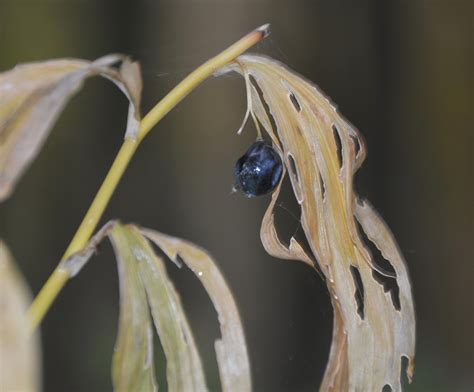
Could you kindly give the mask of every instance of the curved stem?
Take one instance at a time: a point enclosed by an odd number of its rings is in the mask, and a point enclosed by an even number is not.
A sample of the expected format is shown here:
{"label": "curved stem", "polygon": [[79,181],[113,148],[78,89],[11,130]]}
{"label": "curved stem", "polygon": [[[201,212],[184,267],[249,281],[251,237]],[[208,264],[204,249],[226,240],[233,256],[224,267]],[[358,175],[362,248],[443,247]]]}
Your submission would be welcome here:
{"label": "curved stem", "polygon": [[[142,120],[137,140],[125,139],[123,144],[90,207],[61,260],[65,260],[75,253],[83,249],[94,231],[107,205],[121,178],[140,143],[153,127],[188,94],[206,79],[211,76],[219,69],[232,61],[241,54],[264,38],[268,35],[268,25],[264,25],[250,33],[216,56],[206,62],[190,74],[165,96]],[[32,332],[39,324],[59,293],[70,277],[69,272],[58,265],[34,300],[28,312],[29,327]]]}

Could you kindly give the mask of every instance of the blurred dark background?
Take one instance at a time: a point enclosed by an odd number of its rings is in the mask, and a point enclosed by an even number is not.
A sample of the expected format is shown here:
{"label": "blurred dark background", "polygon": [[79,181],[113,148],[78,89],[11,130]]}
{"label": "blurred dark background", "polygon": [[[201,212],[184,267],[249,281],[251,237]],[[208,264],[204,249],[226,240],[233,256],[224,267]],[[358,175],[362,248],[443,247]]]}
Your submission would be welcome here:
{"label": "blurred dark background", "polygon": [[[368,145],[368,158],[357,176],[358,191],[371,200],[392,229],[407,260],[412,279],[418,319],[416,376],[408,391],[472,391],[474,387],[473,364],[473,180],[472,176],[474,1],[433,1],[173,0],[100,1],[90,0],[0,0],[0,70],[6,70],[18,63],[60,57],[96,58],[111,52],[128,53],[143,64],[144,87],[144,113],[192,69],[258,25],[272,23],[272,35],[253,50],[281,60],[320,86],[338,105],[342,113],[363,132]],[[317,274],[301,263],[279,261],[266,255],[259,240],[259,225],[269,198],[249,200],[238,194],[230,195],[234,162],[256,138],[251,126],[241,137],[235,136],[245,110],[244,82],[235,74],[206,81],[162,121],[145,140],[122,181],[102,221],[119,218],[191,240],[209,250],[219,262],[240,306],[251,358],[255,391],[316,391],[322,377],[331,339],[332,313],[326,289]],[[9,246],[36,294],[56,265],[88,207],[123,139],[128,103],[111,83],[93,78],[66,108],[39,157],[22,179],[13,197],[0,206],[0,234]],[[72,280],[61,294],[42,325],[45,391],[110,391],[110,366],[118,315],[118,280],[111,246],[107,243],[78,277]],[[218,330],[215,312],[191,272],[178,270],[170,264],[168,269],[181,293],[203,355],[212,390],[218,389],[213,346]],[[286,209],[296,213],[290,201],[280,209],[289,233],[299,225]]]}

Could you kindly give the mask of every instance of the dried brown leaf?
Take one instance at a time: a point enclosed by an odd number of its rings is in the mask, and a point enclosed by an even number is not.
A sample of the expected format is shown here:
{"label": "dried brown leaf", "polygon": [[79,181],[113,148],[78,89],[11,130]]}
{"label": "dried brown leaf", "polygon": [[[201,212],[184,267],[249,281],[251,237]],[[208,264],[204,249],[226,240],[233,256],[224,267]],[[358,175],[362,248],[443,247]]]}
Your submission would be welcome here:
{"label": "dried brown leaf", "polygon": [[[19,178],[39,152],[55,122],[69,100],[81,87],[86,78],[96,75],[101,75],[113,81],[125,94],[130,100],[129,113],[126,136],[134,138],[137,134],[140,120],[139,109],[142,85],[139,64],[130,62],[127,57],[120,55],[108,55],[92,62],[74,59],[62,59],[17,65],[14,69],[0,73],[0,202],[10,196]],[[119,69],[112,66],[117,63],[121,63]]]}
{"label": "dried brown leaf", "polygon": [[[291,237],[289,249],[278,239],[274,225],[274,207],[280,188],[276,190],[262,223],[261,238],[267,251],[277,257],[301,260],[309,264],[315,259],[326,278],[334,310],[334,326],[332,346],[324,379],[321,387],[321,391],[381,391],[387,383],[395,391],[401,390],[400,376],[401,358],[405,355],[409,360],[407,374],[410,379],[413,372],[415,336],[415,320],[411,289],[405,264],[393,238],[383,222],[367,203],[357,204],[357,196],[353,189],[353,175],[366,157],[364,143],[357,130],[338,113],[334,105],[315,86],[274,60],[259,56],[249,55],[239,57],[232,69],[244,75],[249,95],[249,111],[270,136],[288,171],[295,196],[301,207],[301,223],[313,255],[306,255],[295,239]],[[374,242],[394,268],[395,275],[385,272],[375,263],[358,230],[354,213],[369,238]],[[385,275],[389,279],[395,279],[399,289],[400,309],[376,277]],[[357,292],[362,298],[361,304],[357,299]]]}
{"label": "dried brown leaf", "polygon": [[31,302],[31,296],[30,291],[15,265],[12,257],[5,244],[0,240],[0,391],[40,391],[40,372],[39,339],[38,335],[29,336],[27,325],[26,311]]}

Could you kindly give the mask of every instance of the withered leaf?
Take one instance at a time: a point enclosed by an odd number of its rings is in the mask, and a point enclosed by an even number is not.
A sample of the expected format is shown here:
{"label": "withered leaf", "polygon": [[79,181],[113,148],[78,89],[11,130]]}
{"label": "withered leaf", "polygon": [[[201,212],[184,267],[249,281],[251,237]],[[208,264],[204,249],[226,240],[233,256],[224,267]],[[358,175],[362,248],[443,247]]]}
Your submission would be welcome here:
{"label": "withered leaf", "polygon": [[[60,59],[19,65],[12,69],[0,74],[0,202],[9,197],[20,177],[39,152],[55,122],[69,100],[81,87],[85,79],[91,76],[100,75],[113,81],[126,95],[130,101],[128,122],[126,136],[134,138],[138,132],[140,117],[139,109],[142,85],[139,65],[130,61],[127,57],[120,55],[108,55],[92,62],[74,59]],[[117,63],[121,64],[119,68],[113,67]]]}
{"label": "withered leaf", "polygon": [[150,325],[149,308],[167,359],[167,382],[170,391],[188,391],[203,392],[207,390],[201,360],[179,296],[167,274],[162,260],[151,248],[147,238],[159,247],[172,260],[180,267],[180,259],[195,273],[208,293],[217,313],[221,331],[221,339],[215,342],[217,360],[222,387],[225,392],[245,392],[251,390],[251,376],[246,344],[241,321],[234,298],[215,262],[207,252],[192,243],[151,230],[130,225],[122,225],[115,221],[111,221],[94,235],[85,248],[61,263],[61,268],[66,269],[71,276],[77,275],[93,254],[96,247],[105,236],[109,236],[114,247],[119,268],[121,302],[119,332],[113,362],[113,382],[116,390],[155,390],[155,381],[150,369],[153,365]]}
{"label": "withered leaf", "polygon": [[159,247],[172,260],[179,264],[179,257],[193,271],[200,280],[208,294],[217,312],[221,333],[221,339],[215,342],[215,346],[220,377],[223,391],[228,392],[246,392],[251,390],[251,383],[250,368],[246,344],[242,325],[235,301],[231,292],[216,264],[209,254],[198,246],[178,238],[165,235],[156,231],[141,228],[141,232]]}
{"label": "withered leaf", "polygon": [[[144,236],[134,227],[129,225],[125,226],[118,224],[110,231],[110,236],[119,259],[125,255],[135,270],[136,277],[146,294],[146,298],[140,298],[147,314],[149,306],[167,361],[167,382],[169,391],[207,391],[202,365],[193,336],[192,332],[183,309],[179,296],[167,274],[163,261],[157,256]],[[126,333],[132,338],[135,330],[141,328],[138,322]],[[115,367],[124,361],[127,352],[124,350],[125,357],[118,358],[114,361]],[[129,292],[128,296],[134,297],[134,292]],[[122,276],[120,281],[130,278]],[[127,315],[127,308],[121,314]],[[141,349],[135,341],[136,349]]]}
{"label": "withered leaf", "polygon": [[20,274],[16,267],[13,259],[5,244],[0,240],[0,391],[41,391],[40,372],[39,339],[38,334],[30,336],[27,324],[26,312],[31,302],[31,294],[24,279]]}
{"label": "withered leaf", "polygon": [[110,235],[116,256],[119,274],[120,292],[120,316],[118,334],[113,357],[112,376],[115,391],[156,391],[157,389],[154,371],[153,348],[153,333],[145,288],[140,275],[138,257],[142,257],[141,244],[136,245],[139,240],[128,230],[119,225],[115,225]]}
{"label": "withered leaf", "polygon": [[[409,359],[407,374],[410,379],[413,373],[415,342],[415,320],[412,294],[406,266],[392,236],[381,219],[368,204],[359,201],[353,189],[353,176],[364,160],[366,153],[364,143],[357,130],[337,112],[336,108],[318,88],[276,61],[262,56],[246,55],[238,58],[230,68],[245,76],[248,93],[249,111],[256,120],[257,127],[262,126],[269,135],[280,154],[288,172],[296,199],[301,207],[301,224],[313,255],[306,255],[293,237],[288,248],[278,239],[274,225],[274,208],[280,188],[276,190],[262,223],[261,234],[262,242],[269,254],[288,259],[298,259],[309,264],[314,258],[325,276],[334,309],[334,330],[329,360],[321,387],[321,391],[381,391],[387,384],[395,391],[401,390],[400,373],[402,355]],[[360,221],[362,229],[393,267],[395,274],[386,272],[376,264],[363,239],[356,224],[356,217]],[[400,307],[384,289],[379,276],[394,280],[399,290]]]}

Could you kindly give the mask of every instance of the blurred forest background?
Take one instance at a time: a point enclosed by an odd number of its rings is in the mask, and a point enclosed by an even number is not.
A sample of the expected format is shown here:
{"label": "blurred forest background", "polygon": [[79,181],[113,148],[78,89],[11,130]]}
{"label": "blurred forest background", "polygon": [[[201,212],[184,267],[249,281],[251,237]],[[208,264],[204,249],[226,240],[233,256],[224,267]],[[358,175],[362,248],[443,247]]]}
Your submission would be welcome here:
{"label": "blurred forest background", "polygon": [[[414,382],[407,391],[472,391],[474,386],[473,301],[473,170],[472,153],[473,113],[474,1],[434,1],[170,0],[100,1],[94,0],[0,0],[0,70],[6,70],[18,63],[61,57],[95,58],[114,51],[129,54],[142,63],[144,80],[144,113],[192,69],[258,25],[272,23],[272,36],[253,50],[276,57],[319,85],[366,138],[369,155],[356,180],[359,192],[373,203],[392,229],[407,260],[412,277],[417,313],[417,364]],[[276,260],[266,255],[259,240],[259,225],[270,197],[249,200],[238,194],[231,195],[234,162],[255,139],[255,131],[250,125],[239,138],[235,133],[244,115],[246,100],[243,80],[235,74],[209,80],[171,112],[146,139],[124,177],[102,221],[114,218],[143,225],[190,240],[208,249],[217,259],[239,303],[250,353],[255,391],[315,391],[322,378],[331,338],[332,312],[326,288],[318,276],[302,263]],[[36,294],[57,263],[87,209],[121,143],[125,129],[127,102],[111,83],[95,78],[74,98],[61,117],[39,157],[21,181],[14,196],[0,206],[0,236],[7,242]],[[65,289],[43,322],[44,391],[110,391],[110,365],[118,319],[118,280],[110,244],[101,245],[99,254]],[[193,274],[168,265],[192,322],[213,390],[218,389],[213,344],[219,332],[214,310]],[[290,200],[282,205],[279,218],[288,234],[297,229],[296,209]]]}

